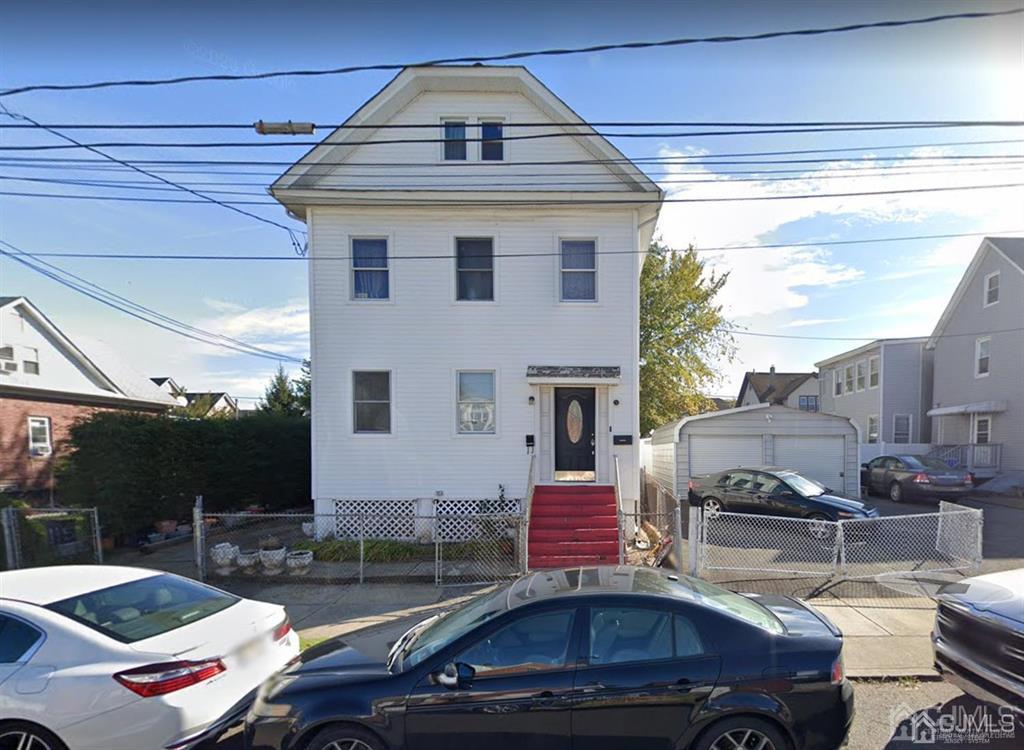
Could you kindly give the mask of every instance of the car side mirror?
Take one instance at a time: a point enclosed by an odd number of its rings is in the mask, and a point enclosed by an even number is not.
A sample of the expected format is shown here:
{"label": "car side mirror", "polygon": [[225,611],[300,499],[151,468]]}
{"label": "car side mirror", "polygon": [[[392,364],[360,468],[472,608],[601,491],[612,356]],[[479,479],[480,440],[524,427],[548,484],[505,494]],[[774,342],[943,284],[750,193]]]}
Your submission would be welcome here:
{"label": "car side mirror", "polygon": [[443,670],[435,675],[435,679],[437,683],[449,689],[453,690],[462,687],[468,687],[475,676],[475,670],[469,664],[461,663],[450,663],[446,665]]}

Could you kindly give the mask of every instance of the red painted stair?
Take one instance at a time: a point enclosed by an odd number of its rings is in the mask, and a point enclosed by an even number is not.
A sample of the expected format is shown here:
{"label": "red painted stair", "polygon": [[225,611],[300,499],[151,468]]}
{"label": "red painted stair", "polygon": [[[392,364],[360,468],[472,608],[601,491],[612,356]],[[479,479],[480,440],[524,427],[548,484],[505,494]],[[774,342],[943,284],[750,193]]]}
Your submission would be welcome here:
{"label": "red painted stair", "polygon": [[555,568],[614,563],[618,563],[618,537],[616,504],[614,487],[610,485],[540,485],[535,488],[532,504],[528,544],[529,564],[531,569]]}

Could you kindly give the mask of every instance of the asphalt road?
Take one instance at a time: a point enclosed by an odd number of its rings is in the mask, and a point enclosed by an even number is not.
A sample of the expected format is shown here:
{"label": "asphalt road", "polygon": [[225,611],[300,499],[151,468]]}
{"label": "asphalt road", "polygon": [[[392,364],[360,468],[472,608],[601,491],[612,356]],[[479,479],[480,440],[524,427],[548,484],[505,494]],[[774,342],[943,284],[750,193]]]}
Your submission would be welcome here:
{"label": "asphalt road", "polygon": [[[970,747],[980,750],[1018,750],[1024,746],[1024,722],[1004,719],[997,708],[964,695],[956,688],[944,682],[892,682],[857,682],[855,689],[856,712],[848,746],[850,750],[910,750],[918,746],[932,750],[953,750]],[[244,750],[241,735],[236,729],[216,742],[203,745],[200,750]]]}

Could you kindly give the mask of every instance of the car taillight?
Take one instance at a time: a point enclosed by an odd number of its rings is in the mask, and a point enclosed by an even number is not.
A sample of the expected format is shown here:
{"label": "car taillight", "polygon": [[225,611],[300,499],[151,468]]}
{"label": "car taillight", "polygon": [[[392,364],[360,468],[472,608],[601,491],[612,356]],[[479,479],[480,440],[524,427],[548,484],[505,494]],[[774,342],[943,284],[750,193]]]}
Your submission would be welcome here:
{"label": "car taillight", "polygon": [[212,678],[226,670],[224,663],[219,658],[202,661],[182,661],[161,663],[124,671],[113,675],[114,679],[143,698],[168,694]]}
{"label": "car taillight", "polygon": [[832,685],[838,685],[842,683],[845,677],[843,660],[842,658],[842,654],[840,653],[835,660],[832,666],[831,671],[830,681]]}
{"label": "car taillight", "polygon": [[688,481],[688,490],[692,491],[694,488],[694,484],[692,480],[692,479]]}
{"label": "car taillight", "polygon": [[292,625],[288,616],[286,615],[284,619],[280,624],[276,626],[273,632],[273,637],[274,641],[279,641],[287,636],[292,630]]}
{"label": "car taillight", "polygon": [[964,484],[969,486],[973,486],[975,477],[972,473],[967,473],[964,478],[963,483]]}
{"label": "car taillight", "polygon": [[927,474],[923,473],[919,473],[914,476],[912,481],[916,483],[930,483],[930,480]]}

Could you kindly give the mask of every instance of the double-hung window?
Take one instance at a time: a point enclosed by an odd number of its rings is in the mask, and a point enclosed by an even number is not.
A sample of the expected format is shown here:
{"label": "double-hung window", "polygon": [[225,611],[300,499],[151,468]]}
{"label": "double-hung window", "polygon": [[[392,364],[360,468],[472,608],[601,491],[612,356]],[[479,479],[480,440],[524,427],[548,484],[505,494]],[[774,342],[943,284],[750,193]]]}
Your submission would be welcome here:
{"label": "double-hung window", "polygon": [[991,437],[991,417],[987,415],[981,415],[979,414],[974,416],[974,426],[973,443],[978,444],[989,444]]}
{"label": "double-hung window", "polygon": [[895,414],[893,422],[893,442],[899,444],[907,444],[911,442],[911,425],[912,417],[908,414]]}
{"label": "double-hung window", "polygon": [[845,391],[846,393],[850,393],[854,392],[854,365],[847,365],[844,369]]}
{"label": "double-hung window", "polygon": [[832,371],[833,377],[833,390],[834,396],[838,397],[843,394],[843,383],[841,370],[838,368]]}
{"label": "double-hung window", "polygon": [[589,301],[596,301],[596,242],[592,240],[572,240],[562,239],[560,243],[560,272],[561,300],[570,302]]}
{"label": "double-hung window", "polygon": [[879,417],[876,415],[869,415],[867,422],[867,442],[870,444],[877,444],[879,441]]}
{"label": "double-hung window", "polygon": [[504,161],[503,123],[500,121],[485,121],[480,122],[481,141],[480,154],[481,161]]}
{"label": "double-hung window", "polygon": [[802,396],[799,396],[799,409],[808,412],[817,412],[819,409],[819,398],[815,395],[806,395]]}
{"label": "double-hung window", "polygon": [[861,391],[865,390],[866,384],[866,364],[863,360],[856,364],[856,390]]}
{"label": "double-hung window", "polygon": [[496,430],[496,402],[495,373],[491,371],[457,371],[457,431],[461,434],[494,434]]}
{"label": "double-hung window", "polygon": [[355,433],[391,433],[391,374],[389,370],[380,371],[353,371],[353,428]]}
{"label": "double-hung window", "polygon": [[989,375],[990,369],[990,337],[976,339],[975,354],[975,377],[985,377]]}
{"label": "double-hung window", "polygon": [[878,388],[880,381],[880,356],[874,356],[869,358],[868,363],[868,382],[869,388]]}
{"label": "double-hung window", "polygon": [[984,281],[984,294],[983,307],[987,307],[996,304],[999,300],[999,284],[1000,276],[999,271],[985,276]]}
{"label": "double-hung window", "polygon": [[352,278],[353,300],[388,300],[390,296],[390,288],[388,250],[388,240],[383,238],[353,238],[351,242],[352,264]]}
{"label": "double-hung window", "polygon": [[494,301],[494,271],[493,238],[456,238],[456,299],[460,301]]}
{"label": "double-hung window", "polygon": [[466,120],[443,120],[443,160],[448,161],[467,161]]}
{"label": "double-hung window", "polygon": [[30,455],[35,456],[47,456],[52,452],[51,433],[51,425],[49,417],[34,417],[30,416],[28,419],[28,446]]}

